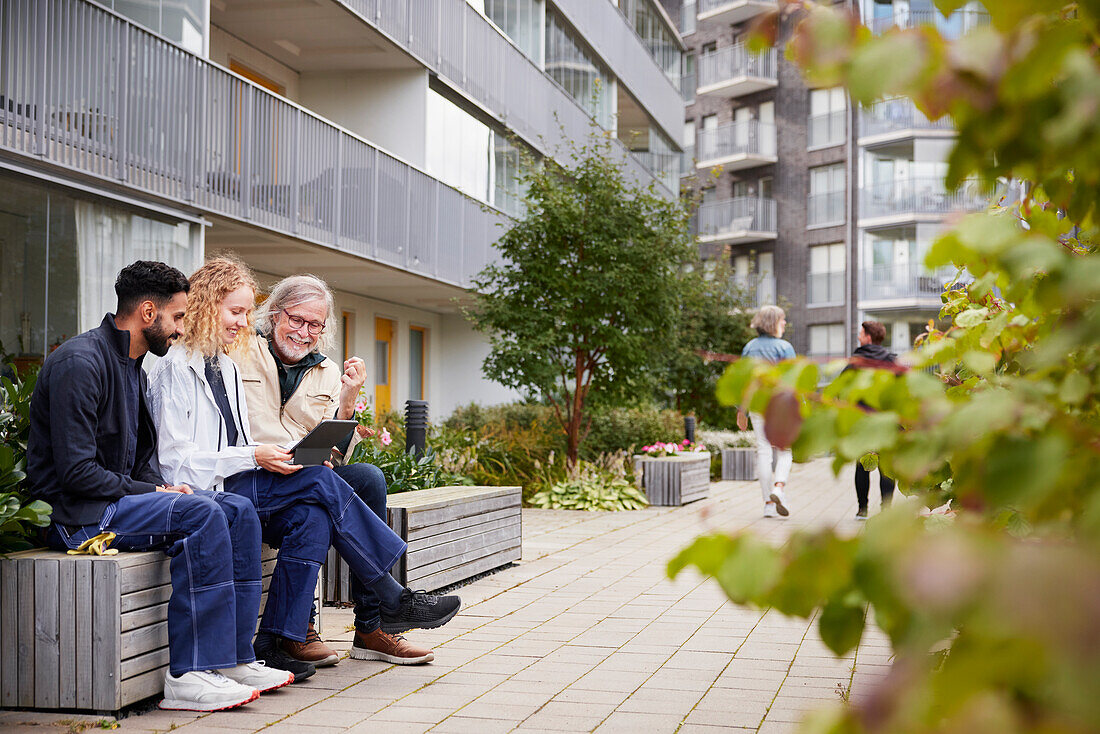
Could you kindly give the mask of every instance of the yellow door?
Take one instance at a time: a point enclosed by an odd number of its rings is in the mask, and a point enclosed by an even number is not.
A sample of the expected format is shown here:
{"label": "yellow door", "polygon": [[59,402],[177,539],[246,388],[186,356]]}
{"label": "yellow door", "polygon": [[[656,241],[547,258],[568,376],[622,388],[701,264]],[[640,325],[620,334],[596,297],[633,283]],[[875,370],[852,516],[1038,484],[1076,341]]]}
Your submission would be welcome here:
{"label": "yellow door", "polygon": [[394,322],[388,319],[376,318],[375,327],[375,409],[378,416],[392,409],[391,402],[392,346],[394,330]]}

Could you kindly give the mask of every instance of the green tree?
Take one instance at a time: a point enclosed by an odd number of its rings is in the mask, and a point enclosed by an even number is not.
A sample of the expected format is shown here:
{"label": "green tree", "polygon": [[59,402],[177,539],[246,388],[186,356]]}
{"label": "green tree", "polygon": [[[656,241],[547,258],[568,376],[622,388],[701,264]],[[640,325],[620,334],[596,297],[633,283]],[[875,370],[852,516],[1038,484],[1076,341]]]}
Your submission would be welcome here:
{"label": "green tree", "polygon": [[489,335],[491,350],[483,365],[486,375],[505,386],[536,394],[550,404],[565,433],[567,459],[574,465],[589,424],[590,409],[632,402],[649,393],[664,346],[677,326],[682,269],[692,252],[686,211],[680,202],[663,197],[653,188],[630,183],[608,134],[594,133],[568,153],[569,166],[547,159],[526,166],[521,176],[525,190],[526,215],[507,230],[496,245],[502,261],[486,268],[476,279],[476,303],[466,312],[476,328]]}
{"label": "green tree", "polygon": [[693,413],[704,424],[716,427],[730,428],[735,425],[736,410],[719,404],[715,396],[717,382],[727,364],[723,357],[740,354],[742,348],[753,335],[749,325],[751,314],[746,294],[733,284],[732,271],[725,259],[718,259],[707,264],[697,263],[684,277],[684,293],[681,309],[680,326],[676,333],[675,344],[668,350],[664,376],[659,387],[663,396],[672,395],[672,406],[683,413]]}
{"label": "green tree", "polygon": [[[987,3],[991,23],[952,41],[928,26],[874,36],[841,10],[791,1],[761,24],[763,43],[791,30],[788,51],[815,84],[844,84],[862,105],[889,94],[909,96],[932,119],[949,113],[960,134],[949,159],[948,186],[977,177],[992,194],[1005,178],[1028,182],[1026,197],[959,220],[935,242],[925,262],[930,268],[953,264],[973,275],[973,283],[943,293],[942,328],[931,331],[918,349],[916,366],[934,370],[847,372],[817,393],[818,366],[800,360],[774,368],[746,361],[731,366],[718,385],[720,399],[770,413],[778,435],[793,435],[796,461],[832,452],[836,471],[857,460],[881,467],[928,508],[952,501],[955,514],[920,515],[905,501],[869,521],[863,534],[852,538],[830,531],[797,534],[780,550],[751,535],[701,537],[669,565],[673,574],[690,565],[715,578],[735,602],[771,605],[784,613],[817,617],[823,641],[840,654],[859,644],[868,613],[894,644],[892,671],[863,704],[815,721],[813,730],[839,732],[1092,732],[1100,731],[1100,654],[1095,623],[1100,617],[1100,268],[1096,214],[1100,196],[1100,3],[1002,0]],[[936,0],[945,14],[962,6],[961,0]]]}

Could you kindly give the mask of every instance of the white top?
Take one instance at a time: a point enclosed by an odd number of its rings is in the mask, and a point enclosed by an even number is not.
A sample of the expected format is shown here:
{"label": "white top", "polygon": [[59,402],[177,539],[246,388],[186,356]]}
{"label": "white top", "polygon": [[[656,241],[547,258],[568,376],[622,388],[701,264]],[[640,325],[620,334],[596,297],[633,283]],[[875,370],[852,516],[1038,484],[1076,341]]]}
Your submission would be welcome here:
{"label": "white top", "polygon": [[217,356],[231,409],[236,420],[238,437],[236,446],[228,446],[226,426],[206,377],[203,356],[197,351],[189,354],[183,344],[176,344],[152,368],[149,378],[149,405],[157,431],[157,456],[163,478],[174,485],[186,484],[195,489],[221,490],[225,478],[257,467],[240,373],[234,362],[226,355],[219,352]]}

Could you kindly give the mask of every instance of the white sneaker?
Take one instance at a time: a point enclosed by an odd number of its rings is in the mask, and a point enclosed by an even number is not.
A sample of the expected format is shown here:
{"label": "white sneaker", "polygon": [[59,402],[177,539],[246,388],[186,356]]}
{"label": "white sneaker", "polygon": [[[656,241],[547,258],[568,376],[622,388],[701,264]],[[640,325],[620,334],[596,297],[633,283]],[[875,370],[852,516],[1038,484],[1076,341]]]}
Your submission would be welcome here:
{"label": "white sneaker", "polygon": [[234,708],[248,703],[258,698],[259,692],[254,688],[243,685],[213,670],[188,672],[176,677],[169,672],[165,673],[164,699],[159,704],[160,709],[202,711],[215,711]]}
{"label": "white sneaker", "polygon": [[233,668],[223,669],[218,672],[240,684],[256,689],[261,693],[265,693],[287,685],[294,681],[293,673],[278,669],[267,667],[264,661],[256,661],[250,663],[237,665]]}
{"label": "white sneaker", "polygon": [[773,501],[765,502],[765,506],[763,516],[766,518],[773,518],[777,516],[776,507]]}
{"label": "white sneaker", "polygon": [[789,509],[787,508],[785,503],[786,499],[783,491],[780,487],[775,486],[770,496],[770,500],[775,503],[775,508],[779,515],[785,517],[789,515]]}

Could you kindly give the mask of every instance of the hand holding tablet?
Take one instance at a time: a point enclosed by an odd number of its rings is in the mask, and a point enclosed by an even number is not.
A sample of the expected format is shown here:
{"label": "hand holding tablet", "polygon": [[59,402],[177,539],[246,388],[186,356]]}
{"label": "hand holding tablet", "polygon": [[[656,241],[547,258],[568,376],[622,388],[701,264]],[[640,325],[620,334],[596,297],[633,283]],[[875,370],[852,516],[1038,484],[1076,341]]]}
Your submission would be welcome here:
{"label": "hand holding tablet", "polygon": [[358,422],[351,420],[337,420],[333,419],[323,421],[299,441],[287,447],[287,450],[293,453],[293,457],[289,463],[304,465],[320,465],[329,459],[332,449],[350,436]]}

